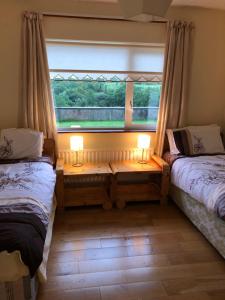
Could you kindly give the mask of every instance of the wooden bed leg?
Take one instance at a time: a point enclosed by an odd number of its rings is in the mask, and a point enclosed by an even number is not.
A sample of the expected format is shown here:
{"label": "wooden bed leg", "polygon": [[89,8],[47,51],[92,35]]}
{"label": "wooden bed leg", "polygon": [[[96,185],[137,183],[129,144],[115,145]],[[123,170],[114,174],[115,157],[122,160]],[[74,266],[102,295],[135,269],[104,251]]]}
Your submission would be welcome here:
{"label": "wooden bed leg", "polygon": [[167,195],[168,195],[170,179],[170,170],[169,165],[165,164],[162,167],[162,172],[161,189],[161,193],[160,204],[163,205],[167,205],[168,201]]}
{"label": "wooden bed leg", "polygon": [[113,205],[112,199],[111,196],[111,175],[108,175],[106,178],[106,183],[105,181],[106,187],[104,189],[105,196],[105,200],[103,204],[103,208],[106,210],[108,210],[112,209]]}
{"label": "wooden bed leg", "polygon": [[56,184],[56,193],[57,205],[59,209],[64,209],[64,174],[63,165],[64,163],[62,159],[58,159],[57,161],[56,168],[56,177],[57,175]]}

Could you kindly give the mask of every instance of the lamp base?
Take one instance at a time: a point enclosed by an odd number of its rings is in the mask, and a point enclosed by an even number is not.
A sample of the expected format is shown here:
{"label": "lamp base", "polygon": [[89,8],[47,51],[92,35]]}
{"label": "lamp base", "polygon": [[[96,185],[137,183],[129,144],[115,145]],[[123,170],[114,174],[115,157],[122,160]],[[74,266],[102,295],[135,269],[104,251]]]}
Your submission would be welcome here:
{"label": "lamp base", "polygon": [[74,167],[80,167],[84,164],[80,163],[76,163],[71,165]]}
{"label": "lamp base", "polygon": [[147,161],[143,160],[137,162],[140,164],[147,164]]}

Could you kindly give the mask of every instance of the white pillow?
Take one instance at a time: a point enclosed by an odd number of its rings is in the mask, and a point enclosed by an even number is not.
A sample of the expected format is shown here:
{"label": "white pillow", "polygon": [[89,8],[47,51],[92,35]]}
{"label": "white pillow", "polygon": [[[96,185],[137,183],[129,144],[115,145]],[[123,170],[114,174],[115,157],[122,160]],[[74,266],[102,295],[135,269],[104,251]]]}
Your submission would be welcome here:
{"label": "white pillow", "polygon": [[29,129],[22,129],[11,128],[9,129],[4,129],[1,131],[0,142],[0,159],[11,159],[30,158],[41,157],[43,149],[43,133]]}
{"label": "white pillow", "polygon": [[210,125],[212,126],[193,126],[187,127],[188,135],[189,142],[190,152],[191,155],[200,154],[208,154],[225,153],[224,148],[221,136],[221,131],[219,126],[215,125]]}
{"label": "white pillow", "polygon": [[202,126],[190,126],[182,128],[176,129],[167,129],[167,133],[170,150],[171,154],[193,155],[199,154],[211,154],[224,153],[224,148],[220,133],[220,127],[215,124],[210,125]]}

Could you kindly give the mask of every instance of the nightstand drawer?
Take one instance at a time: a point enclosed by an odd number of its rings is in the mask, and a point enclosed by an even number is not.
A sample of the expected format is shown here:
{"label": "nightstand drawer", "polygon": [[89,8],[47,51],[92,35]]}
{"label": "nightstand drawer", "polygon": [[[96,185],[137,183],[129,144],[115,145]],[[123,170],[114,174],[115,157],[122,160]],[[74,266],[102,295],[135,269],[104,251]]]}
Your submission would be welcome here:
{"label": "nightstand drawer", "polygon": [[143,184],[144,183],[141,183],[137,184],[124,184],[122,185],[118,184],[116,190],[117,195],[118,193],[118,198],[121,199],[128,201],[141,201],[156,200],[160,200],[161,195],[160,194],[160,187],[157,185],[153,183]]}
{"label": "nightstand drawer", "polygon": [[105,196],[105,192],[102,188],[96,187],[81,187],[77,188],[65,188],[64,193],[64,200],[65,206],[71,206],[90,205],[95,205],[104,203],[106,195]]}

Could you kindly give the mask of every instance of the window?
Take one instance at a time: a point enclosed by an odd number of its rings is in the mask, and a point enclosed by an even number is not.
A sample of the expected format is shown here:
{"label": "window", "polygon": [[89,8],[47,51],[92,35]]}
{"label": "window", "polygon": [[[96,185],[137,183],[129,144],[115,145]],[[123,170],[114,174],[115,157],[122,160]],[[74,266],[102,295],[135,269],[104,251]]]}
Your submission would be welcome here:
{"label": "window", "polygon": [[51,81],[57,121],[58,130],[77,130],[134,129],[156,130],[159,105],[164,53],[164,48],[160,47],[145,45],[134,45],[81,43],[69,42],[65,43],[47,42],[47,49]]}

